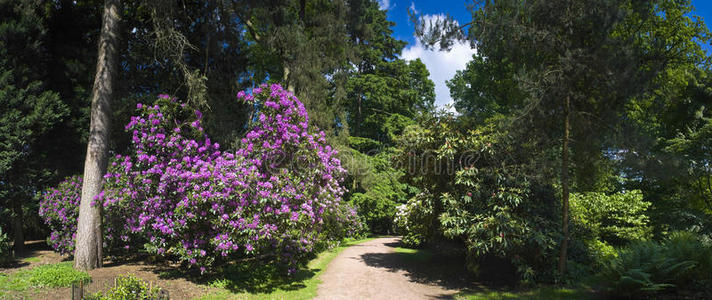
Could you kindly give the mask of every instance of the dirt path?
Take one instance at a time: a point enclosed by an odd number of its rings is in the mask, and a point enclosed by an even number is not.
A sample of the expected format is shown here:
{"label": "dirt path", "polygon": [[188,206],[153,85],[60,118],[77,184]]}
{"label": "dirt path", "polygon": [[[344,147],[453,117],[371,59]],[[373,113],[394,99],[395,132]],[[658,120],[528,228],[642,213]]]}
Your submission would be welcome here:
{"label": "dirt path", "polygon": [[457,274],[445,274],[422,269],[418,261],[404,259],[403,255],[393,252],[400,242],[399,237],[388,237],[375,239],[346,249],[330,263],[326,270],[321,276],[322,283],[318,288],[318,295],[315,299],[450,299],[459,289],[450,279],[459,275]]}

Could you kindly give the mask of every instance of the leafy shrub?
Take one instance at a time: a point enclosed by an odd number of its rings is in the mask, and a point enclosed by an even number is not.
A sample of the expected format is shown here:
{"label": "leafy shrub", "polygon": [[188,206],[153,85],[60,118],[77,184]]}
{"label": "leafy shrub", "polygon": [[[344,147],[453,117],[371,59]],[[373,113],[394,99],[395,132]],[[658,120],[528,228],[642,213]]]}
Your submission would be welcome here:
{"label": "leafy shrub", "polygon": [[674,290],[679,292],[691,289],[708,289],[712,280],[712,245],[697,235],[687,232],[673,233],[668,239],[659,243],[652,241],[643,241],[633,242],[628,246],[620,249],[616,257],[612,257],[604,263],[601,274],[606,281],[612,293],[619,296],[644,296],[668,290]]}
{"label": "leafy shrub", "polygon": [[618,253],[614,247],[605,242],[599,240],[595,240],[588,243],[587,246],[589,255],[591,256],[594,269],[600,268],[602,262],[608,261],[617,257]]}
{"label": "leafy shrub", "polygon": [[[132,152],[127,155],[117,155],[110,164],[103,190],[94,201],[104,206],[106,244],[110,251],[129,250],[141,246],[155,255],[172,258],[205,271],[217,262],[246,257],[270,257],[292,267],[304,262],[321,239],[335,239],[349,230],[325,230],[325,224],[353,220],[343,213],[340,203],[345,189],[340,185],[344,172],[334,150],[326,144],[325,133],[308,133],[308,116],[302,103],[278,85],[262,85],[250,95],[240,92],[237,98],[260,107],[254,126],[241,141],[240,148],[234,153],[224,152],[205,135],[201,126],[202,114],[162,94],[154,106],[138,105],[139,115],[132,118],[125,130],[132,133]],[[59,227],[64,242],[73,240],[72,224],[63,224]],[[43,205],[51,210],[61,210],[63,205],[54,205],[54,200],[67,198],[51,196],[45,198]],[[47,221],[58,220],[69,223],[77,221],[50,212]],[[76,189],[68,198],[71,202],[78,193]]]}
{"label": "leafy shrub", "polygon": [[10,240],[7,234],[0,228],[0,266],[1,266],[9,262],[13,259],[11,249]]}
{"label": "leafy shrub", "polygon": [[393,233],[393,222],[395,215],[395,207],[399,204],[405,203],[409,194],[414,194],[411,186],[400,181],[404,173],[392,167],[392,160],[395,150],[394,148],[385,148],[376,153],[372,152],[367,155],[353,149],[346,149],[341,156],[345,162],[344,167],[350,172],[347,181],[351,180],[351,194],[346,194],[346,199],[354,205],[368,226],[370,232],[380,234],[388,234]]}
{"label": "leafy shrub", "polygon": [[375,140],[368,138],[361,137],[349,136],[348,141],[350,147],[362,153],[369,154],[383,146],[381,143]]}
{"label": "leafy shrub", "polygon": [[114,287],[104,293],[98,293],[85,298],[87,299],[98,300],[155,300],[168,299],[167,295],[163,293],[161,288],[157,287],[153,287],[143,280],[131,275],[123,275],[116,278],[116,283]]}
{"label": "leafy shrub", "polygon": [[652,230],[649,224],[649,217],[645,214],[651,203],[643,200],[643,196],[641,190],[633,190],[609,195],[600,192],[578,193],[572,193],[570,199],[571,215],[575,226],[584,231],[579,237],[587,241],[603,241],[608,244],[617,246],[624,245],[631,241],[650,239]]}
{"label": "leafy shrub", "polygon": [[416,247],[420,246],[428,241],[432,234],[435,215],[433,214],[432,199],[432,195],[425,193],[420,193],[411,199],[405,204],[398,206],[394,222],[398,233],[403,235],[402,242],[411,247]]}
{"label": "leafy shrub", "polygon": [[457,128],[460,124],[446,116],[406,129],[400,142],[403,149],[400,159],[401,165],[408,166],[411,184],[430,193],[417,198],[399,210],[397,222],[408,242],[418,243],[441,236],[462,242],[465,246],[469,268],[477,272],[483,270],[482,266],[496,266],[492,271],[509,274],[501,278],[512,278],[512,274],[520,279],[531,281],[545,278],[552,274],[552,261],[559,237],[556,213],[558,206],[551,186],[534,178],[525,176],[528,167],[526,159],[511,154],[518,145],[510,140],[507,135],[491,126],[485,126],[476,131]]}
{"label": "leafy shrub", "polygon": [[366,236],[368,229],[360,214],[359,216],[356,208],[347,203],[343,203],[334,210],[324,215],[324,229],[321,233],[323,237],[319,239],[319,240],[322,245],[321,249],[328,249],[332,248],[342,240],[348,238],[361,238]]}
{"label": "leafy shrub", "polygon": [[74,243],[77,223],[76,222],[79,212],[79,205],[81,198],[82,178],[79,176],[72,176],[59,183],[58,188],[50,188],[42,194],[43,199],[40,203],[39,214],[48,226],[51,232],[47,242],[54,250],[63,254],[72,254],[74,251]]}
{"label": "leafy shrub", "polygon": [[391,232],[395,211],[396,203],[388,199],[374,197],[370,194],[354,193],[351,198],[351,202],[358,208],[360,215],[364,218],[367,225],[371,232],[378,233],[387,233]]}

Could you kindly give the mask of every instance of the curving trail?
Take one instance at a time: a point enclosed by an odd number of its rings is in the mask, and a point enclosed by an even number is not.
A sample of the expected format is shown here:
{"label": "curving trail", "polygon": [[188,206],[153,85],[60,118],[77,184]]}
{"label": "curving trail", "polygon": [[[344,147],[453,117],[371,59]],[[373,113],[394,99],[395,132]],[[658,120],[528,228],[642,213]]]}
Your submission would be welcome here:
{"label": "curving trail", "polygon": [[[460,290],[443,280],[441,276],[432,276],[419,271],[419,261],[407,260],[393,250],[400,244],[400,237],[388,237],[386,238],[379,238],[347,248],[331,262],[321,277],[323,283],[319,285],[316,299],[449,299]],[[457,274],[449,274],[449,276],[457,276]]]}

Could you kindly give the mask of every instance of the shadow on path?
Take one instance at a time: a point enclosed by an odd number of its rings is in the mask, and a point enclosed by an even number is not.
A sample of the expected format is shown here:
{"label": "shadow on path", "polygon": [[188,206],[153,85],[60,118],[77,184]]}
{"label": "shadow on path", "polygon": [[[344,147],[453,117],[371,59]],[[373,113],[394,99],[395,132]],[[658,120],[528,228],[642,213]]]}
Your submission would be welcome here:
{"label": "shadow on path", "polygon": [[[391,272],[397,272],[404,271],[406,277],[412,282],[431,285],[436,285],[450,290],[476,289],[475,280],[471,273],[466,270],[463,256],[453,254],[435,253],[425,249],[406,252],[374,253],[365,253],[360,255],[360,259],[368,266],[379,268],[384,268]],[[392,248],[403,247],[403,244],[399,242],[391,242],[383,245]]]}

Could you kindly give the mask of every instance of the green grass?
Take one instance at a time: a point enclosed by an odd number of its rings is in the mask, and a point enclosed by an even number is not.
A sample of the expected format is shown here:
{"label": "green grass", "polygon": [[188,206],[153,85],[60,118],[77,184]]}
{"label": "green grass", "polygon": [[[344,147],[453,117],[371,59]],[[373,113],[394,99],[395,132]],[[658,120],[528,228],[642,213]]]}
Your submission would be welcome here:
{"label": "green grass", "polygon": [[320,277],[329,263],[345,249],[351,246],[368,241],[374,238],[347,241],[337,248],[322,253],[308,263],[307,268],[298,271],[290,277],[283,276],[275,267],[267,265],[240,264],[224,270],[221,277],[207,282],[210,287],[219,288],[220,291],[205,295],[197,299],[206,300],[239,299],[310,299],[316,296],[318,286],[321,282]]}
{"label": "green grass", "polygon": [[22,259],[23,262],[32,263],[40,262],[42,260],[38,257],[27,257]]}
{"label": "green grass", "polygon": [[589,299],[597,299],[591,291],[583,287],[559,287],[547,286],[527,290],[517,291],[479,291],[475,292],[471,291],[465,291],[458,293],[455,297],[456,300],[502,300],[517,299],[540,300],[546,300]]}
{"label": "green grass", "polygon": [[426,249],[414,249],[408,248],[396,247],[395,252],[399,254],[402,258],[408,261],[418,262],[423,263],[428,262],[432,259],[433,255],[431,251]]}
{"label": "green grass", "polygon": [[61,262],[59,263],[39,266],[26,270],[22,270],[8,275],[4,274],[0,274],[0,298],[11,292],[22,292],[35,287],[64,287],[69,286],[73,283],[81,281],[89,281],[91,278],[88,273],[74,270],[72,266],[72,262]]}

